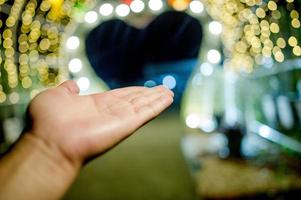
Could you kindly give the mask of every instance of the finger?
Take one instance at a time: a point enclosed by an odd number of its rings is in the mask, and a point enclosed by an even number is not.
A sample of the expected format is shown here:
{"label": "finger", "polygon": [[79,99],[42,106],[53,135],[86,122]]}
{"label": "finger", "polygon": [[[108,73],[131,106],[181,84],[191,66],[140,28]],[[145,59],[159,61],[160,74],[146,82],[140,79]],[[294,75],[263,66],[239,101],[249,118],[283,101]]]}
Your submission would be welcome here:
{"label": "finger", "polygon": [[138,108],[137,107],[137,112],[140,117],[144,122],[144,123],[154,118],[158,115],[169,106],[172,104],[173,100],[172,96],[162,95],[151,102]]}
{"label": "finger", "polygon": [[134,98],[130,99],[130,103],[137,109],[150,103],[156,99],[162,96],[171,97],[173,97],[169,90],[164,87],[160,87],[162,86],[155,88],[150,90],[144,94],[140,94],[133,95],[133,97]]}
{"label": "finger", "polygon": [[119,102],[120,100],[127,101],[128,98],[126,98],[129,94],[129,96],[134,95],[143,95],[144,92],[141,92],[147,90],[147,88],[143,87],[128,87],[126,88],[122,88],[116,89],[109,91],[101,93],[98,93],[90,95],[92,97],[97,100],[95,102],[100,108],[109,107]]}
{"label": "finger", "polygon": [[157,86],[150,89],[153,89],[157,91],[164,92],[166,92],[167,93],[173,97],[174,97],[174,93],[169,89],[166,87],[162,85]]}
{"label": "finger", "polygon": [[161,86],[156,86],[158,87],[162,88],[160,89],[163,90],[169,93],[172,97],[173,99],[174,97],[174,92],[165,86],[163,85],[159,85]]}
{"label": "finger", "polygon": [[[169,95],[173,97],[175,95],[170,90],[165,88],[166,87],[160,86],[156,86],[158,87],[148,88],[147,88],[144,90],[139,91],[131,93],[123,97],[124,99],[125,100],[133,103],[134,101],[135,103],[136,99],[142,98],[146,99],[143,97],[149,98],[154,96],[157,97],[163,94],[165,94]],[[143,102],[145,102],[152,101],[145,99],[147,100]]]}
{"label": "finger", "polygon": [[[135,109],[140,107],[146,105],[154,100],[164,94],[168,96],[173,97],[173,93],[170,90],[163,86],[158,86],[153,88],[139,87],[131,87],[118,89],[107,92],[90,95],[95,101],[96,104],[98,109],[101,110],[105,109],[106,107],[110,107],[116,104],[121,101],[125,101],[131,104]],[[120,97],[116,98],[116,94],[117,92]],[[112,92],[116,92],[113,95]]]}
{"label": "finger", "polygon": [[78,86],[75,81],[71,80],[67,80],[69,81],[66,81],[59,85],[58,88],[60,88],[65,89],[68,93],[75,94],[79,94],[80,90]]}
{"label": "finger", "polygon": [[90,95],[93,99],[95,99],[96,104],[99,110],[105,109],[106,107],[110,107],[115,104],[119,102],[117,101],[120,101],[120,99],[124,99],[124,96],[126,96],[133,93],[142,91],[148,88],[145,87],[133,86],[131,87],[119,88],[102,93],[98,93]]}
{"label": "finger", "polygon": [[131,86],[133,87],[128,87],[115,89],[108,92],[117,97],[123,97],[128,95],[132,93],[138,92],[142,92],[148,89],[148,88],[141,86]]}

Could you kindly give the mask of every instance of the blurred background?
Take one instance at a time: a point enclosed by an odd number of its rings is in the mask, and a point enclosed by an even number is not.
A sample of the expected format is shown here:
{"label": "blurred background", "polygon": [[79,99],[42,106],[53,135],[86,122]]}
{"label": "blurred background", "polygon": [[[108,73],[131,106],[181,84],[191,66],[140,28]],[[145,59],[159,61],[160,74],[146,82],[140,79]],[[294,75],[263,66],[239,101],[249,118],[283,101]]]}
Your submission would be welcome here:
{"label": "blurred background", "polygon": [[55,86],[67,79],[75,79],[83,95],[133,85],[152,87],[163,84],[175,92],[175,102],[171,108],[116,148],[86,166],[64,198],[68,200],[85,199],[127,200],[150,199],[154,200],[241,199],[299,199],[301,195],[301,37],[300,19],[301,0],[109,0],[0,0],[0,155],[4,155],[7,150],[19,137],[25,126],[25,111],[31,99],[44,89]]}

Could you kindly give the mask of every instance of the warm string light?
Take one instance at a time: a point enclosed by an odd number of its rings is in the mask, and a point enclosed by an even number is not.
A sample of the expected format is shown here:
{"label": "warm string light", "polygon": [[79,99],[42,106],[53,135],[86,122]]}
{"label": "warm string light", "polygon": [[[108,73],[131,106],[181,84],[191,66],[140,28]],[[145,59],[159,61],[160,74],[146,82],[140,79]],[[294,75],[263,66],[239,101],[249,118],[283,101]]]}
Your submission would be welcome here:
{"label": "warm string light", "polygon": [[0,52],[1,79],[0,88],[0,103],[11,104],[19,103],[22,90],[30,90],[30,97],[32,97],[39,91],[34,87],[38,87],[53,85],[59,83],[63,77],[63,70],[59,66],[59,61],[61,58],[60,49],[61,37],[67,24],[69,23],[72,6],[74,4],[73,0],[45,0],[41,1],[33,0],[16,0],[12,2],[4,0],[0,0],[0,6],[6,4],[0,10],[6,15],[1,15],[0,24],[1,33],[0,38],[0,43],[1,47]]}
{"label": "warm string light", "polygon": [[[205,0],[210,14],[224,25],[223,35],[225,47],[230,53],[230,61],[229,66],[240,71],[244,71],[249,73],[253,71],[255,65],[268,65],[269,59],[267,58],[272,58],[278,62],[283,62],[285,59],[297,57],[301,56],[300,39],[300,26],[299,13],[294,6],[294,0],[288,0],[279,6],[275,0],[264,1],[262,0],[243,0],[239,1],[233,0],[221,1]],[[285,19],[286,12],[290,20],[289,24]],[[283,34],[283,32],[288,32],[288,34]]]}
{"label": "warm string light", "polygon": [[191,0],[168,0],[168,2],[175,10],[182,11],[186,10],[189,6]]}

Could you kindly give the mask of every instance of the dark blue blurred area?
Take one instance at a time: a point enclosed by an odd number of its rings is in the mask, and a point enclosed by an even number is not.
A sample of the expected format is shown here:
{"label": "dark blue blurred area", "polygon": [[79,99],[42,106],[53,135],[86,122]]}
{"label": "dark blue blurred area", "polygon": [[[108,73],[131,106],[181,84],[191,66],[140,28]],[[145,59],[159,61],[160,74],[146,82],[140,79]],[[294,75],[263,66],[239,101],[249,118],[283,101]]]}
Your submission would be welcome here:
{"label": "dark blue blurred area", "polygon": [[179,103],[182,95],[186,87],[187,82],[190,77],[191,73],[195,67],[198,63],[198,59],[182,59],[184,60],[155,63],[149,63],[144,66],[143,71],[144,79],[139,81],[137,85],[144,85],[149,87],[152,86],[163,84],[167,86],[172,89],[175,94],[175,98],[174,99],[175,103]]}
{"label": "dark blue blurred area", "polygon": [[196,65],[202,39],[202,27],[199,21],[193,17],[185,13],[174,11],[169,11],[163,13],[158,16],[147,26],[143,29],[138,29],[129,25],[123,21],[118,19],[109,20],[99,25],[89,33],[86,39],[86,49],[89,60],[97,75],[105,81],[110,88],[115,88],[133,85],[145,85],[149,87],[165,83],[172,88],[175,93],[175,101],[179,102],[188,80],[189,76]]}

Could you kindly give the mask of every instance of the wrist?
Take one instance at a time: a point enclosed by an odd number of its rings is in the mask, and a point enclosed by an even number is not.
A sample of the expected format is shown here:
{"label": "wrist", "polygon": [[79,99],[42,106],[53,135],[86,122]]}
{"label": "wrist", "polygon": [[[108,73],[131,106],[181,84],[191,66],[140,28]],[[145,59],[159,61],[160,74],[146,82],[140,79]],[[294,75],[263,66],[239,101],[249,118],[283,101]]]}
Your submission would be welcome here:
{"label": "wrist", "polygon": [[21,146],[19,151],[26,155],[30,154],[35,155],[41,159],[42,159],[43,163],[48,164],[48,165],[53,167],[53,168],[63,172],[72,172],[75,174],[78,172],[81,166],[81,163],[67,157],[61,149],[55,144],[40,137],[32,132],[28,132],[24,134],[20,140],[20,143],[15,147]]}
{"label": "wrist", "polygon": [[24,140],[25,146],[29,146],[33,145],[35,148],[35,150],[43,154],[45,158],[56,165],[61,166],[64,164],[73,171],[79,171],[79,170],[82,165],[82,161],[76,157],[69,156],[67,152],[63,150],[61,146],[56,143],[58,142],[53,141],[53,139],[41,136],[42,134],[37,133],[33,131],[28,131],[30,132],[27,132],[23,135],[21,140]]}
{"label": "wrist", "polygon": [[30,133],[25,133],[15,146],[0,162],[0,178],[1,182],[0,195],[0,199],[26,199],[58,199],[62,197],[75,178],[79,170],[80,166],[70,162],[60,151],[58,148],[53,145],[49,144],[34,134]]}

